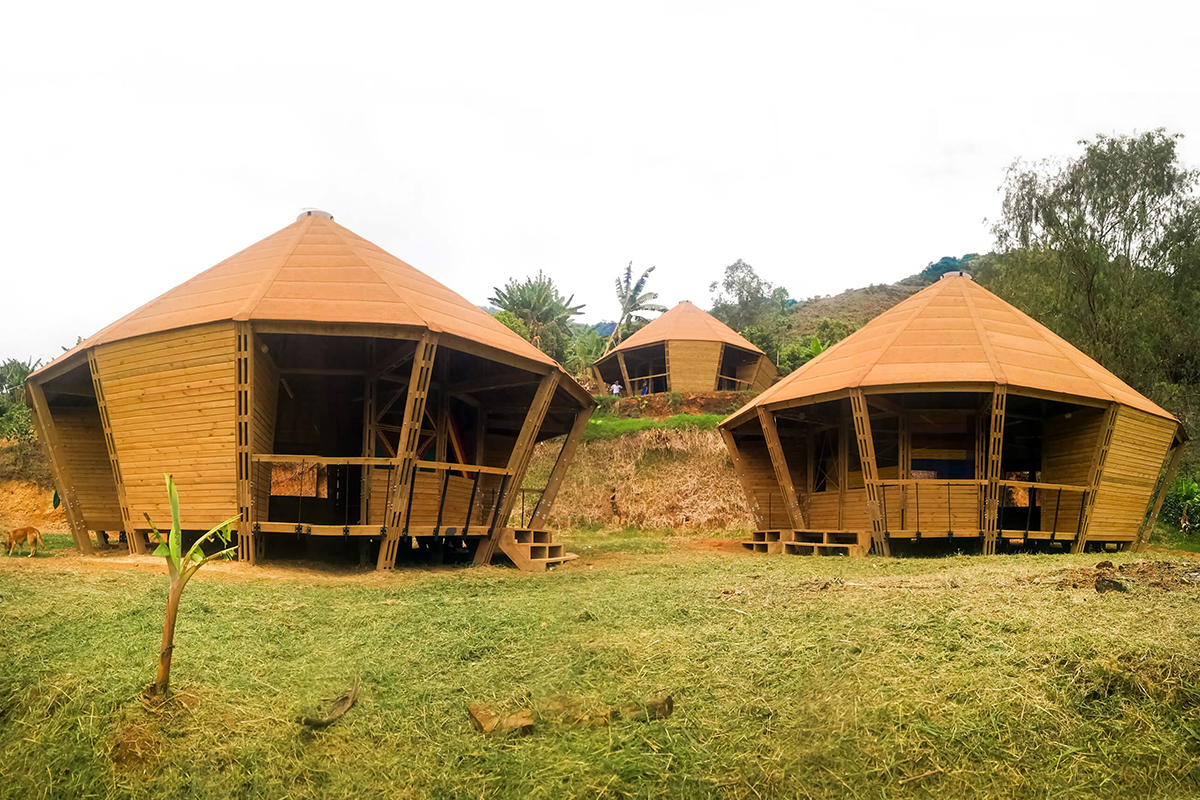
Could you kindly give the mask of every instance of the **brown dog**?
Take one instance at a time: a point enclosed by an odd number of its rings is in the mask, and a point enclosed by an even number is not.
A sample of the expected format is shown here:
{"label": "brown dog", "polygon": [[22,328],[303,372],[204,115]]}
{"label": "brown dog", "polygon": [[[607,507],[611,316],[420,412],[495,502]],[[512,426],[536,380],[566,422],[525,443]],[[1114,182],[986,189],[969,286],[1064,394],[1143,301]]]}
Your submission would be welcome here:
{"label": "brown dog", "polygon": [[12,555],[13,551],[19,548],[21,544],[28,543],[30,550],[29,557],[34,557],[37,547],[45,547],[40,533],[35,527],[26,527],[12,530],[8,533],[7,540],[7,554]]}

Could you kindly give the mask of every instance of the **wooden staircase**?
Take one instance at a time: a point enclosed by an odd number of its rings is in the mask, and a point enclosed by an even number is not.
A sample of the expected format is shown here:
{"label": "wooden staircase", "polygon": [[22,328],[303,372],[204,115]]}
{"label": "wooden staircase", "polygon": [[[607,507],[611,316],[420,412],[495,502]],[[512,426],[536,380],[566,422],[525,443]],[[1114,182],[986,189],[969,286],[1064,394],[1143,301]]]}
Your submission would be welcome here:
{"label": "wooden staircase", "polygon": [[782,553],[793,555],[832,555],[865,556],[870,548],[870,534],[864,532],[842,531],[778,530],[753,531],[752,538],[741,542],[743,547],[754,552],[771,554]]}
{"label": "wooden staircase", "polygon": [[577,554],[565,552],[564,544],[554,542],[553,535],[550,531],[524,528],[504,528],[499,543],[499,549],[522,571],[542,572],[549,568],[577,558]]}

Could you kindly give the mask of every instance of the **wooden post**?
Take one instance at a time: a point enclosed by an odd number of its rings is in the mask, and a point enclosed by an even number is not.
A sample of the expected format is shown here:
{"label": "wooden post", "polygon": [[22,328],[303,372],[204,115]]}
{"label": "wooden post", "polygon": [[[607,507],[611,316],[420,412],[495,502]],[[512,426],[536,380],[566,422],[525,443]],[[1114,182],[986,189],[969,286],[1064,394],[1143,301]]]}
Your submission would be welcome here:
{"label": "wooden post", "polygon": [[132,523],[131,512],[128,502],[111,427],[105,395],[95,354],[95,349],[91,347],[88,351],[89,366],[102,427],[108,457],[115,484],[122,517],[122,523],[126,538],[127,547],[130,553],[142,553],[147,550],[143,536],[136,531]]}
{"label": "wooden post", "polygon": [[770,520],[764,521],[754,488],[753,482],[745,468],[744,462],[731,431],[722,426],[718,428],[734,466],[735,474],[741,484],[751,510],[757,528],[761,530],[769,527]]}
{"label": "wooden post", "polygon": [[988,495],[987,474],[988,467],[987,455],[989,447],[989,434],[990,406],[984,405],[976,417],[975,466],[974,478],[978,482],[976,487],[977,499],[977,522],[980,536],[983,536],[987,526],[987,499]]}
{"label": "wooden post", "polygon": [[[898,414],[898,448],[899,452],[898,467],[898,476],[900,480],[911,480],[911,435],[910,435],[908,414],[901,410]],[[900,527],[903,531],[907,528],[908,485],[904,483],[900,489],[900,504],[899,515]]]}
{"label": "wooden post", "polygon": [[65,455],[41,385],[33,382],[27,382],[25,388],[26,395],[33,408],[40,441],[49,461],[52,475],[63,506],[75,545],[81,553],[88,555],[93,553],[91,541],[85,525]]}
{"label": "wooden post", "polygon": [[838,422],[838,448],[837,459],[838,481],[838,530],[844,530],[844,514],[845,498],[848,481],[849,426],[851,422],[843,416]]}
{"label": "wooden post", "polygon": [[884,535],[886,531],[886,522],[883,518],[881,510],[879,481],[868,407],[861,388],[851,388],[850,393],[851,407],[866,492],[868,507],[872,523],[873,540],[876,552],[885,556],[890,556],[890,544]]}
{"label": "wooden post", "polygon": [[632,389],[630,384],[630,380],[623,352],[617,352],[617,359],[624,383],[623,390],[625,395],[628,396],[632,394]]}
{"label": "wooden post", "polygon": [[[362,457],[369,458],[374,456],[377,431],[376,426],[377,380],[368,376],[364,382]],[[369,525],[371,518],[370,513],[374,472],[373,465],[365,464],[361,467],[360,512],[359,524]]]}
{"label": "wooden post", "polygon": [[1001,473],[1007,392],[1006,385],[997,384],[993,391],[988,439],[989,443],[987,462],[987,493],[985,507],[984,555],[995,554],[999,529],[999,506]]}
{"label": "wooden post", "polygon": [[488,565],[507,525],[515,500],[521,493],[522,485],[540,429],[551,404],[560,379],[559,373],[555,371],[544,376],[540,382],[519,434],[508,462],[509,485],[500,502],[492,527],[492,534],[479,543],[473,560],[476,565]]}
{"label": "wooden post", "polygon": [[716,362],[715,374],[714,378],[713,391],[717,391],[720,387],[721,367],[725,350],[725,346],[724,342],[721,342],[718,351],[718,356]]}
{"label": "wooden post", "polygon": [[589,419],[594,409],[590,407],[579,410],[571,429],[567,435],[543,492],[533,512],[529,525],[530,529],[541,530],[545,528],[548,516],[552,511],[554,501],[564,479],[566,471],[575,454]]}
{"label": "wooden post", "polygon": [[1165,496],[1170,492],[1172,483],[1178,463],[1182,454],[1183,444],[1179,443],[1171,447],[1167,460],[1166,470],[1156,495],[1151,512],[1144,522],[1135,543],[1136,551],[1141,552],[1148,544],[1149,539],[1153,533]]}
{"label": "wooden post", "polygon": [[1114,403],[1108,407],[1093,455],[1088,487],[1082,504],[1079,530],[1072,548],[1072,553],[1081,553],[1085,547],[1096,497],[1101,480],[1118,413],[1118,405]]}
{"label": "wooden post", "polygon": [[251,509],[252,501],[252,473],[253,465],[251,461],[253,432],[253,336],[249,322],[234,322],[234,333],[236,340],[235,362],[236,370],[236,456],[237,506],[240,516],[237,523],[238,547],[238,560],[253,565],[257,563],[256,535],[252,527]]}
{"label": "wooden post", "polygon": [[789,521],[793,530],[802,530],[808,527],[798,500],[793,482],[779,436],[773,415],[760,405],[757,410],[760,422],[777,481],[780,487]]}
{"label": "wooden post", "polygon": [[406,501],[417,458],[417,452],[434,362],[438,346],[438,334],[427,330],[417,342],[408,384],[405,408],[395,466],[389,478],[388,507],[384,509],[385,531],[376,566],[379,570],[393,569],[398,552],[400,536],[405,526],[408,510]]}

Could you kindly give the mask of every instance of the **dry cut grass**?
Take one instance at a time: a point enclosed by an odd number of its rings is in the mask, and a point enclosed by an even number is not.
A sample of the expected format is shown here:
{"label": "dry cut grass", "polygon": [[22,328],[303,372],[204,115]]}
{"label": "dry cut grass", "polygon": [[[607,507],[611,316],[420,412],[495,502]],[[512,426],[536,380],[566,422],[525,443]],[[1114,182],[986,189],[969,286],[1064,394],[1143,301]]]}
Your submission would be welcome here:
{"label": "dry cut grass", "polygon": [[[751,527],[752,520],[726,448],[716,430],[650,428],[607,440],[582,442],[557,498],[550,525],[564,528],[603,525],[630,525],[639,528],[715,529]],[[543,486],[562,443],[558,440],[539,444],[525,485]]]}

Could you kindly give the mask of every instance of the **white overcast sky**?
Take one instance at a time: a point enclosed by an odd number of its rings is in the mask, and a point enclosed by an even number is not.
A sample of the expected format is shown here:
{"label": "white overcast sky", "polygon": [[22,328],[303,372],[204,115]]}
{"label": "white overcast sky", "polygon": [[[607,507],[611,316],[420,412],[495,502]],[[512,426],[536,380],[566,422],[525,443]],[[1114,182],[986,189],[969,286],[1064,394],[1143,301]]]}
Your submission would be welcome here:
{"label": "white overcast sky", "polygon": [[613,279],[626,263],[657,268],[650,285],[667,305],[686,299],[708,305],[708,283],[739,257],[798,298],[899,279],[939,257],[990,248],[985,218],[996,217],[1003,171],[1014,159],[1072,154],[1083,137],[1160,127],[1185,134],[1183,158],[1200,165],[1200,66],[1195,49],[1200,16],[1192,2],[721,2],[241,3],[12,3],[0,22],[0,356],[47,358],[192,275],[293,221],[301,207],[313,206],[480,304],[505,277],[545,271],[586,304],[589,322],[614,316]]}

